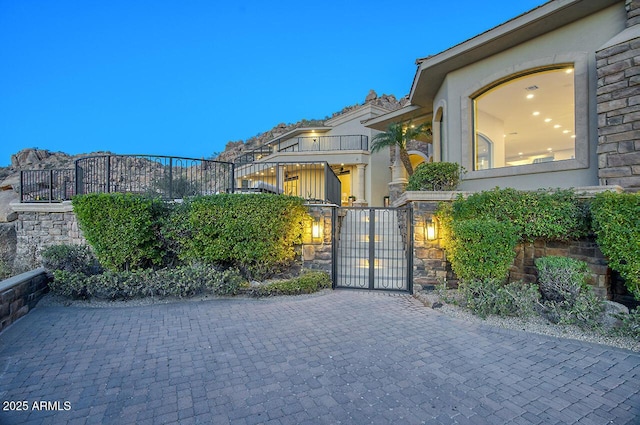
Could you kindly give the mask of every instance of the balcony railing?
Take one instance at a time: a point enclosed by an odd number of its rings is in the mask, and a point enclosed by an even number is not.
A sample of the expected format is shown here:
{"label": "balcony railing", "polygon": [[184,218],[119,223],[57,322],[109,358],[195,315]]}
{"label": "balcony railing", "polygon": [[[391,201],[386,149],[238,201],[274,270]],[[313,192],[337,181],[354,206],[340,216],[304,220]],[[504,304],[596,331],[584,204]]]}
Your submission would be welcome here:
{"label": "balcony railing", "polygon": [[235,174],[236,185],[234,191],[238,193],[253,193],[258,192],[283,194],[301,197],[312,203],[328,203],[340,205],[341,201],[341,185],[340,181],[327,162],[257,162],[252,164],[236,165]]}
{"label": "balcony railing", "polygon": [[335,136],[308,136],[275,141],[269,145],[261,146],[236,158],[235,164],[245,164],[257,161],[273,153],[282,152],[323,152],[353,150],[368,150],[368,137],[364,135],[339,135]]}

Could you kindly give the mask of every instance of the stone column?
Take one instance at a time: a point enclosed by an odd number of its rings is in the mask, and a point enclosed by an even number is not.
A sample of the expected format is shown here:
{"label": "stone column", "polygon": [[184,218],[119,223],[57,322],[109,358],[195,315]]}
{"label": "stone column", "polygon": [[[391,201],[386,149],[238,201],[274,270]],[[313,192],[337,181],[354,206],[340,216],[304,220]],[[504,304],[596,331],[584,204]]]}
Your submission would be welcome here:
{"label": "stone column", "polygon": [[619,185],[627,191],[636,192],[640,191],[640,27],[640,0],[626,0],[627,16],[627,28],[607,43],[596,53],[598,85],[597,96],[598,128],[598,175],[601,185]]}

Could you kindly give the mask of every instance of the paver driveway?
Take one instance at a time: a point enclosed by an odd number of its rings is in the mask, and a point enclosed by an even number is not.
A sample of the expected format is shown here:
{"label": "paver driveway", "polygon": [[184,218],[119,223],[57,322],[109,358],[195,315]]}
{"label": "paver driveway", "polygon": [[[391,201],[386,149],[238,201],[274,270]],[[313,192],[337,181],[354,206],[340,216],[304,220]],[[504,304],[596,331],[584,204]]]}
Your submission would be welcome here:
{"label": "paver driveway", "polygon": [[125,424],[227,424],[301,424],[305,423],[380,424],[615,424],[640,423],[640,354],[618,349],[465,323],[424,307],[410,297],[338,290],[325,295],[261,300],[228,299],[120,308],[94,308],[39,306],[0,335],[0,398],[3,402],[0,424],[85,424],[102,423]]}

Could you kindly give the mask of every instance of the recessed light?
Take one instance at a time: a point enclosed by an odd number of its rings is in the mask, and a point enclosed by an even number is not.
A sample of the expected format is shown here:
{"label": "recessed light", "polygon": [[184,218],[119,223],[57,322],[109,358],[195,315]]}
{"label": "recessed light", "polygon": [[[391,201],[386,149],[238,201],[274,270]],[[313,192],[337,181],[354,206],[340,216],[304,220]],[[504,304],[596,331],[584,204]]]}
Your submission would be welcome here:
{"label": "recessed light", "polygon": [[566,134],[570,132],[569,130],[563,130],[563,134]]}
{"label": "recessed light", "polygon": [[557,124],[553,126],[555,127],[553,128],[559,128],[562,126],[558,124]]}
{"label": "recessed light", "polygon": [[523,152],[518,152],[518,155],[522,156],[523,154]]}
{"label": "recessed light", "polygon": [[572,135],[571,138],[576,138],[576,135]]}
{"label": "recessed light", "polygon": [[565,70],[566,75],[567,74],[569,74],[573,73],[573,68],[569,68]]}
{"label": "recessed light", "polygon": [[528,93],[526,97],[527,99],[531,99],[535,96],[531,93],[529,95]]}
{"label": "recessed light", "polygon": [[539,116],[540,114],[540,112],[538,111],[534,111],[533,114],[533,116]]}
{"label": "recessed light", "polygon": [[552,150],[552,148],[547,148],[547,151],[551,152]]}
{"label": "recessed light", "polygon": [[547,118],[543,121],[547,123],[552,121],[552,119],[551,118]]}

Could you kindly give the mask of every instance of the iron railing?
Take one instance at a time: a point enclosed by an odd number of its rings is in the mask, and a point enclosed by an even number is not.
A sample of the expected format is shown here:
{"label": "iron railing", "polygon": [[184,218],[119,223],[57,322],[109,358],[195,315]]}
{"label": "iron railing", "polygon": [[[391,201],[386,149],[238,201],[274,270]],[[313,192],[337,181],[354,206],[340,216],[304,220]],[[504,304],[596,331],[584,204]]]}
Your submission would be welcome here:
{"label": "iron railing", "polygon": [[273,142],[269,145],[263,145],[236,158],[233,163],[240,165],[251,163],[262,159],[274,153],[283,152],[316,152],[320,151],[324,152],[350,150],[368,150],[368,137],[364,135],[339,135],[335,136],[309,136],[286,139]]}
{"label": "iron railing", "polygon": [[65,200],[69,200],[75,193],[75,184],[74,173],[72,169],[45,169],[43,170],[24,170],[20,172],[20,199],[22,203],[41,202],[61,202]]}
{"label": "iron railing", "polygon": [[154,195],[166,199],[178,199],[190,196],[229,192],[233,191],[233,173],[234,167],[232,163],[201,159],[179,157],[144,155],[99,155],[79,159],[75,161],[76,194],[123,192]]}
{"label": "iron railing", "polygon": [[189,196],[236,192],[244,193],[263,192],[285,194],[304,197],[308,202],[341,204],[341,182],[327,162],[285,162],[263,163],[259,162],[241,165],[225,162],[179,157],[140,155],[99,155],[76,159],[74,169],[56,170],[26,170],[21,172],[21,202],[58,202],[69,200],[76,194],[124,192],[156,196],[166,199],[180,199]]}
{"label": "iron railing", "polygon": [[341,199],[341,185],[340,181],[327,162],[257,162],[252,164],[236,165],[235,170],[235,185],[234,192],[239,193],[249,193],[258,192],[283,194],[301,197],[312,203],[328,203],[340,205]]}

